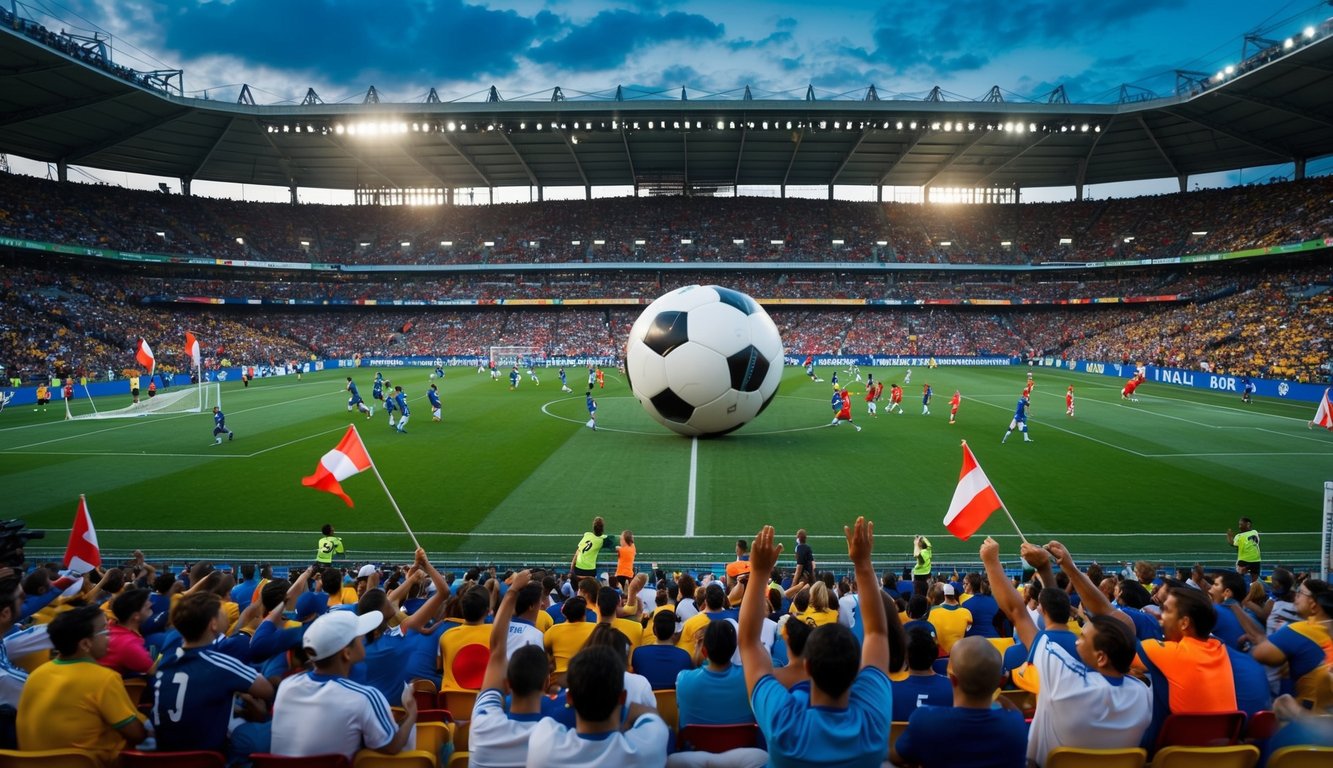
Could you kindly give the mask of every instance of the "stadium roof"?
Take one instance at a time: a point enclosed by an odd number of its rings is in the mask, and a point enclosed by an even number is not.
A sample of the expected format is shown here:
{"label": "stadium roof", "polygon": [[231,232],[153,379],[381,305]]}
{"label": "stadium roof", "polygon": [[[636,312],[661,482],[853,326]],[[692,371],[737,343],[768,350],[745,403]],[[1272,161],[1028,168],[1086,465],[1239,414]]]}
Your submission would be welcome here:
{"label": "stadium roof", "polygon": [[1047,187],[1175,177],[1333,156],[1333,36],[1324,36],[1218,82],[1201,73],[1180,73],[1181,95],[1115,104],[1021,103],[999,101],[793,100],[512,101],[334,104],[271,106],[187,98],[119,76],[6,28],[0,28],[0,151],[44,161],[185,179],[335,189],[633,185],[669,189],[767,185],[864,185],[962,187]]}

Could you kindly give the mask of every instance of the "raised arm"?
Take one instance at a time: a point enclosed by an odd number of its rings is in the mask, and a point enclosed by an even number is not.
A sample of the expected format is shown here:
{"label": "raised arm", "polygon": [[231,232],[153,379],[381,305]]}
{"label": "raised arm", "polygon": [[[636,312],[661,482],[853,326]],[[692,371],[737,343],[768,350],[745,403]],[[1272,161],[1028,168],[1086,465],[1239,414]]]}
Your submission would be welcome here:
{"label": "raised arm", "polygon": [[410,631],[422,629],[438,611],[440,606],[450,595],[450,590],[443,577],[428,559],[423,550],[418,549],[418,557],[417,564],[430,580],[435,587],[435,593],[415,612],[406,618],[401,625],[402,631],[406,633]]}
{"label": "raised arm", "polygon": [[[747,588],[743,597],[739,613],[738,643],[748,696],[752,696],[758,681],[773,672],[772,659],[759,640],[767,610],[766,590],[758,588]],[[751,548],[751,573],[754,586],[766,584],[783,548],[782,544],[774,542],[774,530],[772,526],[764,526],[757,535]]]}
{"label": "raised arm", "polygon": [[852,527],[844,527],[849,556],[854,566],[861,606],[864,634],[862,645],[862,667],[875,667],[887,674],[890,659],[887,622],[877,576],[871,562],[871,555],[873,547],[873,523],[859,516]]}
{"label": "raised arm", "polygon": [[1050,554],[1044,549],[1025,541],[1020,548],[1020,555],[1027,564],[1034,568],[1043,588],[1056,588],[1057,586],[1051,562]]}
{"label": "raised arm", "polygon": [[1125,613],[1115,608],[1106,596],[1074,562],[1068,550],[1059,541],[1052,541],[1047,544],[1047,549],[1074,586],[1080,598],[1081,605],[1085,613],[1093,615],[1107,615],[1116,617],[1128,626],[1132,632],[1136,632],[1133,620]]}
{"label": "raised arm", "polygon": [[1023,600],[1004,571],[999,559],[999,544],[988,536],[980,548],[980,556],[992,589],[992,594],[1000,608],[1014,625],[1020,641],[1024,646],[1030,649],[1037,632],[1036,627],[1029,614]]}
{"label": "raised arm", "polygon": [[516,604],[518,592],[530,582],[530,570],[523,570],[514,575],[511,585],[501,601],[493,622],[489,640],[489,656],[482,683],[482,690],[493,689],[501,689],[507,677],[507,669],[508,655],[507,651],[509,628]]}

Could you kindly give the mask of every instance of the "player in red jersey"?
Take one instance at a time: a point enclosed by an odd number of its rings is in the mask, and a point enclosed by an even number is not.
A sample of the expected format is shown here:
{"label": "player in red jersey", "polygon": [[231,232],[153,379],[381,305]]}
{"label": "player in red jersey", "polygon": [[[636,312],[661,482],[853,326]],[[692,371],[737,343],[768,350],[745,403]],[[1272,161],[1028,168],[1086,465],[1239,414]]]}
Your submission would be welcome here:
{"label": "player in red jersey", "polygon": [[1074,417],[1074,388],[1072,384],[1068,388],[1066,395],[1067,416]]}
{"label": "player in red jersey", "polygon": [[841,421],[845,421],[852,425],[858,433],[861,431],[861,427],[852,423],[851,404],[850,394],[848,390],[844,388],[835,392],[832,402],[836,404],[837,410],[831,425],[836,427]]}
{"label": "player in red jersey", "polygon": [[891,387],[890,402],[888,412],[893,412],[896,408],[900,415],[904,412],[901,404],[903,395],[903,389],[895,382]]}
{"label": "player in red jersey", "polygon": [[1138,398],[1134,396],[1136,389],[1143,382],[1144,378],[1140,375],[1130,379],[1122,390],[1122,399],[1134,402],[1138,402]]}
{"label": "player in red jersey", "polygon": [[874,384],[870,384],[867,388],[865,394],[865,401],[867,404],[867,410],[868,414],[877,418],[876,391],[878,386]]}
{"label": "player in red jersey", "polygon": [[1032,372],[1030,370],[1027,375],[1026,385],[1023,391],[1023,396],[1030,398],[1035,385]]}
{"label": "player in red jersey", "polygon": [[961,400],[960,391],[956,390],[951,399],[949,404],[951,409],[949,424],[955,424],[956,416]]}

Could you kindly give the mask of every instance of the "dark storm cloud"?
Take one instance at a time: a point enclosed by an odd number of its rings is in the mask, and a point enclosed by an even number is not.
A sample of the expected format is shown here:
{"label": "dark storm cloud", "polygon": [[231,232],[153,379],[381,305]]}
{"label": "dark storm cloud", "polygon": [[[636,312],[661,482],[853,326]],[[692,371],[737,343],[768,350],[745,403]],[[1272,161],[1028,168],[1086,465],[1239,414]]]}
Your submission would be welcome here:
{"label": "dark storm cloud", "polygon": [[627,10],[601,11],[585,24],[571,26],[569,33],[558,39],[541,43],[527,53],[527,57],[537,63],[554,65],[573,71],[591,71],[615,68],[625,64],[632,53],[664,42],[681,41],[699,42],[722,39],[725,27],[700,15],[673,11],[665,14],[643,13]]}

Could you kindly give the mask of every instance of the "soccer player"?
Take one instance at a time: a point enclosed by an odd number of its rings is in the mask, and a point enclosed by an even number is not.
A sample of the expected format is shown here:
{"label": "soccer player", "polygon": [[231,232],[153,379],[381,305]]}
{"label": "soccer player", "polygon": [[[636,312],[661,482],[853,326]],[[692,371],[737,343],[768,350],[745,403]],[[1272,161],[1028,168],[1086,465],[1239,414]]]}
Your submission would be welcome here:
{"label": "soccer player", "polygon": [[1139,402],[1138,398],[1134,396],[1135,391],[1144,379],[1141,375],[1137,375],[1130,379],[1122,390],[1122,400],[1128,400],[1132,402]]}
{"label": "soccer player", "polygon": [[910,384],[911,376],[911,369],[907,368],[905,373],[903,385]]}
{"label": "soccer player", "polygon": [[1240,532],[1235,534],[1231,529],[1227,530],[1228,543],[1237,548],[1236,572],[1243,574],[1249,574],[1252,580],[1258,580],[1260,573],[1261,560],[1260,545],[1260,534],[1253,528],[1251,519],[1247,517],[1240,517],[1238,524]]}
{"label": "soccer player", "polygon": [[491,360],[490,363],[489,368],[492,381],[499,381],[499,376],[498,369],[494,360]]}
{"label": "soccer player", "polygon": [[1010,434],[1018,427],[1022,433],[1024,442],[1033,442],[1028,435],[1027,419],[1028,417],[1029,398],[1025,396],[1021,396],[1017,403],[1015,413],[1005,435],[1002,439],[1002,444],[1006,441]]}
{"label": "soccer player", "polygon": [[213,431],[213,435],[215,439],[213,445],[219,445],[222,441],[221,435],[226,433],[229,441],[234,439],[234,433],[225,426],[225,415],[218,406],[213,406],[213,414],[215,425]]}
{"label": "soccer player", "polygon": [[442,366],[442,362],[436,360],[433,376],[441,380],[445,379],[445,374]]}
{"label": "soccer player", "polygon": [[395,418],[396,403],[391,389],[388,397],[384,400],[384,408],[388,416],[388,423],[391,428],[396,428],[396,416]]}
{"label": "soccer player", "polygon": [[398,433],[406,433],[405,428],[410,416],[410,413],[406,396],[401,386],[395,386],[394,391],[394,401],[401,415],[396,428]]}
{"label": "soccer player", "polygon": [[432,383],[427,392],[427,396],[430,403],[432,414],[432,418],[433,422],[441,422],[441,403],[436,384]]}
{"label": "soccer player", "polygon": [[586,425],[594,431],[596,431],[596,417],[597,405],[592,396],[592,391],[590,387],[586,394],[586,407],[590,417]]}
{"label": "soccer player", "polygon": [[865,396],[865,400],[867,404],[867,411],[869,415],[877,418],[877,408],[875,400],[876,387],[873,383],[869,383],[866,390]]}
{"label": "soccer player", "polygon": [[961,400],[960,391],[956,390],[949,402],[951,410],[948,424],[954,424],[956,421],[956,416]]}
{"label": "soccer player", "polygon": [[572,389],[567,386],[567,374],[565,368],[562,366],[559,370],[559,376],[561,383],[561,391],[563,392],[572,393]]}
{"label": "soccer player", "polygon": [[808,377],[813,381],[816,382],[820,381],[815,373],[813,361],[813,355],[808,355],[804,362],[805,372]]}
{"label": "soccer player", "polygon": [[386,383],[383,378],[382,372],[377,372],[374,380],[372,384],[372,399],[383,401],[383,388]]}
{"label": "soccer player", "polygon": [[64,384],[63,391],[63,398],[67,401],[71,401],[74,396],[74,386],[72,377],[67,377]]}
{"label": "soccer player", "polygon": [[1067,416],[1072,417],[1074,416],[1074,387],[1071,383],[1068,387],[1066,395]]}
{"label": "soccer player", "polygon": [[596,371],[596,380],[599,388],[604,388],[605,384],[604,375],[604,371],[599,367]]}
{"label": "soccer player", "polygon": [[[44,382],[37,387],[36,396],[36,403],[45,412],[46,406],[50,399],[49,387]],[[150,384],[150,397],[153,396],[154,390]],[[36,407],[34,411],[38,410]]]}
{"label": "soccer player", "polygon": [[368,420],[373,414],[373,406],[367,406],[362,399],[360,395],[357,387],[351,376],[346,378],[346,385],[345,389],[350,395],[348,402],[348,411],[351,412],[354,408],[366,414]]}
{"label": "soccer player", "polygon": [[540,381],[533,367],[529,365],[526,372],[528,377],[537,385],[539,385]]}
{"label": "soccer player", "polygon": [[594,387],[596,380],[596,371],[592,365],[589,365],[588,370],[588,389],[592,389]]}
{"label": "soccer player", "polygon": [[1024,396],[1030,398],[1035,385],[1032,373],[1028,371],[1026,383],[1023,393]]}
{"label": "soccer player", "polygon": [[1252,395],[1256,388],[1250,377],[1247,375],[1242,377],[1241,381],[1242,387],[1242,395],[1241,399],[1244,404],[1252,404]]}
{"label": "soccer player", "polygon": [[925,383],[923,386],[923,410],[922,415],[929,415],[929,402],[933,395],[933,391],[929,383]]}
{"label": "soccer player", "polygon": [[903,390],[896,382],[891,385],[891,399],[888,412],[892,412],[896,409],[901,416],[904,412],[902,405]]}
{"label": "soccer player", "polygon": [[861,427],[852,423],[850,394],[845,388],[839,391],[835,391],[833,398],[833,403],[836,413],[831,425],[835,427],[842,421],[846,421],[853,426],[858,434],[861,430]]}
{"label": "soccer player", "polygon": [[520,375],[516,366],[512,366],[509,374],[510,390],[513,391],[519,386],[520,380]]}
{"label": "soccer player", "polygon": [[345,554],[345,547],[340,537],[336,536],[334,527],[330,524],[324,524],[321,529],[322,536],[318,541],[315,563],[326,566],[332,564],[334,554]]}
{"label": "soccer player", "polygon": [[836,393],[840,388],[837,369],[835,369],[831,376],[831,383],[834,390]]}

